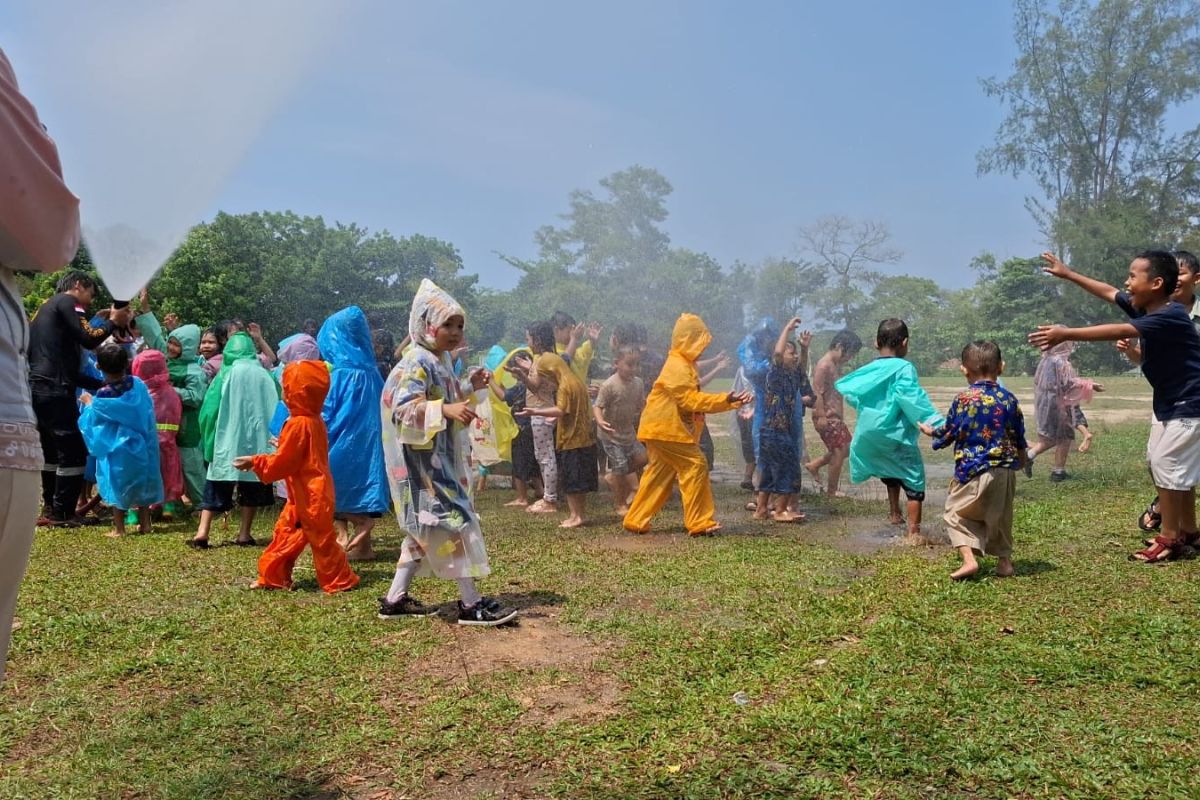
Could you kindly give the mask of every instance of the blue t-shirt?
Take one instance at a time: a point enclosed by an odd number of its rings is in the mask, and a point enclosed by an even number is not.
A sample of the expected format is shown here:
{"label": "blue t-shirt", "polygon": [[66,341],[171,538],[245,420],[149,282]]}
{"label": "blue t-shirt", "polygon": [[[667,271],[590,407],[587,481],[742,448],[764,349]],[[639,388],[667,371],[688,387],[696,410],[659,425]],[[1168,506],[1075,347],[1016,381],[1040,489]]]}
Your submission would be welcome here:
{"label": "blue t-shirt", "polygon": [[1152,387],[1154,413],[1158,420],[1200,417],[1200,337],[1186,308],[1173,301],[1151,313],[1146,313],[1135,308],[1127,292],[1118,292],[1114,301],[1131,319],[1131,324],[1137,329],[1142,341],[1142,372]]}

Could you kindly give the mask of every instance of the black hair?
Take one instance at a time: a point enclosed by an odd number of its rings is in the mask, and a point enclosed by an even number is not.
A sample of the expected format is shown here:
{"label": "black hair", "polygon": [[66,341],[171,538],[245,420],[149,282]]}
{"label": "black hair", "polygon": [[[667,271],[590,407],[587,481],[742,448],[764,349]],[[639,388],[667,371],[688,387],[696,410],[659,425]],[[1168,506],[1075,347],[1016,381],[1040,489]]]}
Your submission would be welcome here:
{"label": "black hair", "polygon": [[853,330],[845,329],[835,334],[829,346],[830,350],[840,347],[843,353],[851,356],[857,353],[862,347],[862,340]]}
{"label": "black hair", "polygon": [[909,338],[909,332],[906,324],[902,319],[890,318],[880,322],[876,336],[876,347],[894,349],[900,347],[904,341]]}
{"label": "black hair", "polygon": [[627,345],[637,344],[637,327],[635,323],[619,323],[613,327],[612,338],[614,343],[617,348]]}
{"label": "black hair", "polygon": [[304,329],[310,327],[319,327],[315,319],[311,318],[306,318],[303,322],[301,327]]}
{"label": "black hair", "polygon": [[614,365],[628,356],[633,355],[640,357],[642,353],[640,348],[633,344],[626,344],[618,347],[614,354]]}
{"label": "black hair", "polygon": [[1180,270],[1186,269],[1189,272],[1194,275],[1200,274],[1200,262],[1194,254],[1189,251],[1183,250],[1175,250],[1172,254],[1175,259]]}
{"label": "black hair", "polygon": [[96,352],[97,367],[106,375],[125,375],[129,365],[129,356],[125,349],[117,345],[109,343],[101,346]]}
{"label": "black hair", "polygon": [[62,277],[56,285],[56,291],[60,293],[64,293],[74,289],[77,285],[85,289],[96,289],[96,284],[95,279],[87,273],[79,270],[72,270]]}
{"label": "black hair", "polygon": [[390,358],[395,348],[394,336],[389,331],[382,329],[376,329],[372,334],[372,342],[374,347],[377,351],[383,350],[385,355]]}
{"label": "black hair", "polygon": [[638,323],[634,323],[631,325],[634,336],[633,342],[640,346],[647,346],[649,341],[648,329],[644,324]]}
{"label": "black hair", "polygon": [[549,320],[554,329],[560,329],[564,327],[573,327],[577,324],[575,319],[570,315],[565,312],[559,311],[555,311]]}
{"label": "black hair", "polygon": [[554,353],[556,350],[556,344],[553,325],[551,321],[540,321],[530,324],[527,329],[527,332],[535,349],[544,352]]}
{"label": "black hair", "polygon": [[223,351],[228,339],[228,330],[225,323],[217,323],[203,330],[202,335],[211,335],[215,337],[218,343],[219,348]]}
{"label": "black hair", "polygon": [[985,376],[998,376],[1002,363],[1002,356],[1000,348],[994,341],[986,340],[976,340],[964,346],[961,353],[961,360],[963,365],[970,374]]}
{"label": "black hair", "polygon": [[1147,250],[1137,254],[1136,259],[1145,260],[1148,264],[1148,274],[1151,280],[1160,277],[1163,281],[1163,292],[1168,298],[1173,293],[1178,283],[1179,265],[1173,253],[1163,250]]}

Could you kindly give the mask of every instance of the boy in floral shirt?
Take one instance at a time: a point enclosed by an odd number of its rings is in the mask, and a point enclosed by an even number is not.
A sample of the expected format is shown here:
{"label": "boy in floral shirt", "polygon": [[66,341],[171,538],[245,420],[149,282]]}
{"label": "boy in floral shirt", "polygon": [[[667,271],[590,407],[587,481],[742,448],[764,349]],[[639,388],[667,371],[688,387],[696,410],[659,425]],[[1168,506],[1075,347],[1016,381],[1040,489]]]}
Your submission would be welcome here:
{"label": "boy in floral shirt", "polygon": [[979,572],[975,554],[998,556],[997,577],[1009,577],[1014,573],[1011,559],[1013,508],[1016,471],[1023,466],[1028,456],[1023,416],[1016,397],[996,382],[1003,369],[1000,348],[992,341],[975,341],[963,347],[961,370],[971,386],[956,396],[950,407],[945,425],[935,430],[926,424],[921,426],[923,432],[934,437],[933,449],[954,446],[956,474],[946,501],[944,518],[952,545],[959,550],[963,564],[950,577],[960,581]]}

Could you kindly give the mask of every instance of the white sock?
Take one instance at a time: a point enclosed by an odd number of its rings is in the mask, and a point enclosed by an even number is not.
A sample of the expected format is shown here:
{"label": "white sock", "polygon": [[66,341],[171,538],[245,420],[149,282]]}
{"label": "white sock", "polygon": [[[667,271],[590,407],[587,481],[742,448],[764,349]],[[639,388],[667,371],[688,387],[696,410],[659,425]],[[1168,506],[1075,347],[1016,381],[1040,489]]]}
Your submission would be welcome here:
{"label": "white sock", "polygon": [[408,590],[419,566],[421,561],[410,561],[398,565],[393,581],[386,596],[387,602],[396,603]]}

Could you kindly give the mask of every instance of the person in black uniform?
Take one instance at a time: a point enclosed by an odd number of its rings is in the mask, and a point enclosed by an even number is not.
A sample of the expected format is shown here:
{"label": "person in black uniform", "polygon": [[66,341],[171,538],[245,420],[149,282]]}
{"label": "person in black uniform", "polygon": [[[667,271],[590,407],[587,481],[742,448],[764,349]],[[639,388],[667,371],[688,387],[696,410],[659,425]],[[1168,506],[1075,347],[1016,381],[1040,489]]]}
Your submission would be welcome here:
{"label": "person in black uniform", "polygon": [[97,390],[103,383],[81,373],[82,351],[95,349],[117,328],[128,327],[129,308],[113,308],[109,318],[96,328],[89,324],[87,311],[95,296],[95,282],[87,273],[72,271],[62,278],[57,287],[58,293],[43,303],[30,322],[29,381],[33,406],[45,459],[42,475],[43,514],[38,526],[75,527],[81,523],[75,512],[82,485],[87,453],[78,425],[79,413],[76,396],[76,389]]}

